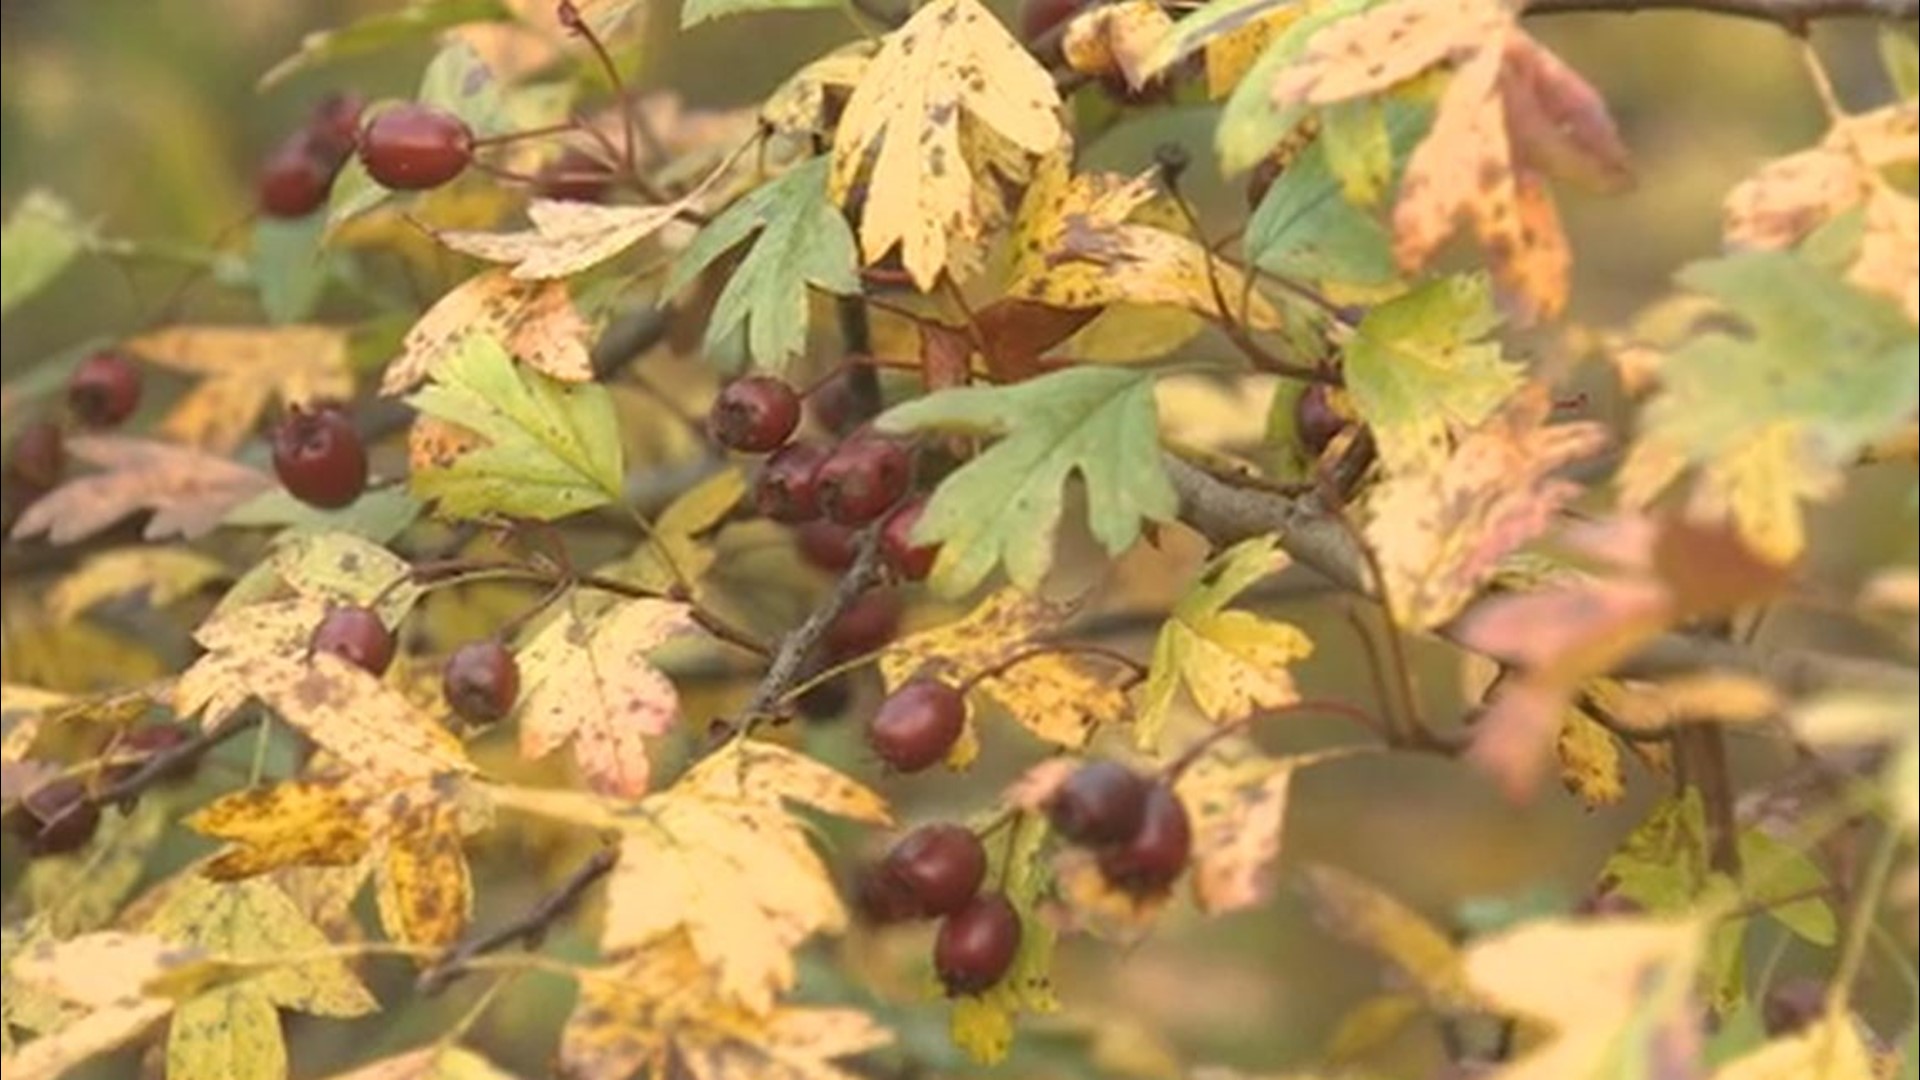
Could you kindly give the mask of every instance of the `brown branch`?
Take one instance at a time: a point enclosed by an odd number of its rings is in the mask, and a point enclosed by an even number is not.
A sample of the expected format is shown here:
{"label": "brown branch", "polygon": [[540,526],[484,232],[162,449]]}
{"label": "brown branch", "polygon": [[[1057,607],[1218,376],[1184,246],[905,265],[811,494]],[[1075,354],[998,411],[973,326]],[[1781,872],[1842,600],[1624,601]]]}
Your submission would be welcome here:
{"label": "brown branch", "polygon": [[1605,13],[1628,14],[1650,11],[1687,11],[1774,23],[1796,33],[1803,32],[1808,23],[1817,20],[1835,18],[1875,18],[1911,22],[1920,17],[1920,0],[1536,0],[1525,7],[1525,15],[1546,15],[1580,13]]}
{"label": "brown branch", "polygon": [[884,568],[880,551],[880,526],[876,524],[867,528],[859,537],[856,557],[820,604],[796,627],[782,638],[765,673],[741,714],[744,720],[737,730],[744,735],[763,718],[777,712],[783,699],[802,677],[808,660],[831,626],[862,594],[883,580]]}
{"label": "brown branch", "polygon": [[253,710],[211,731],[204,731],[163,751],[151,755],[121,780],[87,792],[84,798],[68,804],[40,827],[42,832],[51,830],[70,815],[86,807],[129,806],[149,788],[175,779],[201,758],[223,743],[258,724],[262,717],[258,710]]}
{"label": "brown branch", "polygon": [[606,847],[597,851],[569,875],[554,891],[543,897],[523,914],[489,931],[474,934],[456,943],[419,975],[416,986],[421,994],[430,996],[438,993],[467,972],[472,960],[515,943],[529,949],[537,947],[549,929],[568,914],[589,887],[612,870],[619,860],[619,849]]}

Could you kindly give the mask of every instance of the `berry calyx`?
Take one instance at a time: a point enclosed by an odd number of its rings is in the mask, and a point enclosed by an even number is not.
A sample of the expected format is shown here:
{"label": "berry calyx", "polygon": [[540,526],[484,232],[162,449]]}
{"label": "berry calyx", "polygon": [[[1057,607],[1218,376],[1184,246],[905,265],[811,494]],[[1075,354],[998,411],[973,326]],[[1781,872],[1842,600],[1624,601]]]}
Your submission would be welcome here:
{"label": "berry calyx", "polygon": [[38,420],[24,426],[15,437],[7,465],[7,477],[43,491],[57,486],[64,470],[66,458],[63,435],[58,425],[46,420]]}
{"label": "berry calyx", "polygon": [[851,566],[857,555],[857,533],[845,526],[821,519],[802,523],[795,528],[795,536],[800,554],[807,563],[830,573],[837,573]]}
{"label": "berry calyx", "polygon": [[473,132],[461,118],[443,110],[417,102],[407,102],[382,110],[366,123],[357,142],[358,156],[370,176],[384,187],[396,190],[423,190],[437,187],[457,177],[472,162]]}
{"label": "berry calyx", "polygon": [[396,653],[394,636],[379,615],[369,608],[357,606],[339,606],[331,609],[315,628],[310,640],[312,651],[330,653],[376,676],[383,675]]}
{"label": "berry calyx", "polygon": [[917,496],[910,499],[891,514],[882,527],[880,539],[881,553],[887,565],[899,579],[918,581],[925,579],[933,568],[939,549],[937,544],[916,544],[913,539],[913,531],[926,509],[927,501],[925,497]]}
{"label": "berry calyx", "polygon": [[[145,767],[148,760],[172,751],[191,740],[191,733],[182,724],[158,723],[124,732],[111,747],[113,757],[134,759],[125,763],[110,767],[103,771],[103,779],[109,785],[119,784],[132,777]],[[197,760],[185,759],[170,766],[155,779],[168,784],[184,783],[193,776],[197,768]]]}
{"label": "berry calyx", "polygon": [[829,659],[836,661],[866,654],[881,648],[893,639],[898,630],[901,611],[899,599],[889,591],[871,590],[859,596],[828,624],[822,638],[825,654]]}
{"label": "berry calyx", "polygon": [[1332,387],[1325,383],[1316,382],[1309,385],[1295,401],[1294,415],[1296,436],[1302,448],[1308,455],[1317,460],[1346,425],[1346,421],[1334,404]]}
{"label": "berry calyx", "polygon": [[353,503],[365,489],[368,476],[368,463],[363,444],[343,409],[331,404],[312,407],[293,406],[271,434],[272,456],[275,473],[291,495],[305,503],[323,509],[336,509]]}
{"label": "berry calyx", "polygon": [[66,854],[85,846],[92,838],[100,820],[100,809],[90,799],[85,785],[76,778],[57,778],[29,791],[21,800],[11,821],[14,831],[25,840],[32,854]]}
{"label": "berry calyx", "polygon": [[97,428],[115,427],[135,412],[141,397],[142,379],[139,367],[128,357],[113,350],[91,354],[76,367],[69,379],[67,393],[69,407],[74,416],[84,425]]}
{"label": "berry calyx", "polygon": [[1185,808],[1169,784],[1155,783],[1146,795],[1139,828],[1129,840],[1101,851],[1096,859],[1102,875],[1109,884],[1135,896],[1149,896],[1163,893],[1177,880],[1189,861],[1192,845],[1191,821]]}
{"label": "berry calyx", "polygon": [[759,472],[754,493],[755,506],[762,515],[777,522],[796,524],[818,518],[820,511],[815,477],[819,467],[828,458],[827,450],[813,443],[791,443],[768,458]]}
{"label": "berry calyx", "polygon": [[914,901],[915,909],[925,917],[948,915],[961,909],[975,897],[986,875],[986,852],[976,834],[965,826],[944,823],[921,826],[906,835],[890,849],[882,861],[882,871],[901,884]]}
{"label": "berry calyx", "polygon": [[1010,968],[1021,943],[1022,927],[1018,914],[1004,895],[996,892],[977,896],[964,907],[944,919],[935,938],[934,967],[949,996],[978,994],[998,983]]}
{"label": "berry calyx", "polygon": [[519,694],[519,674],[517,662],[511,652],[496,640],[482,640],[465,644],[455,651],[447,662],[443,675],[443,694],[451,709],[465,721],[478,725],[490,724],[504,718],[511,710]]}
{"label": "berry calyx", "polygon": [[829,519],[848,526],[862,526],[878,519],[906,493],[911,481],[911,458],[901,443],[889,439],[856,436],[845,441],[820,465],[815,478],[819,506]]}
{"label": "berry calyx", "polygon": [[880,759],[893,769],[906,773],[921,771],[944,759],[958,739],[964,727],[966,712],[965,700],[959,690],[948,684],[931,678],[914,678],[884,699],[869,722],[866,734],[869,746]]}
{"label": "berry calyx", "polygon": [[584,202],[599,202],[605,197],[613,181],[613,173],[603,161],[577,148],[568,148],[559,157],[542,168],[536,178],[536,191],[543,198]]}
{"label": "berry calyx", "polygon": [[1147,779],[1126,766],[1114,761],[1100,760],[1084,764],[1071,773],[1049,800],[1046,809],[1054,830],[1071,843],[1094,846],[1127,842],[1135,836],[1141,825],[1150,784]]}
{"label": "berry calyx", "polygon": [[748,376],[731,381],[721,390],[710,411],[708,425],[712,436],[725,447],[739,452],[760,453],[774,450],[785,444],[798,425],[801,414],[800,400],[791,386],[782,380],[767,376]]}
{"label": "berry calyx", "polygon": [[335,171],[306,132],[299,132],[282,142],[263,162],[256,180],[256,201],[261,212],[270,217],[289,219],[303,218],[319,209],[326,203]]}

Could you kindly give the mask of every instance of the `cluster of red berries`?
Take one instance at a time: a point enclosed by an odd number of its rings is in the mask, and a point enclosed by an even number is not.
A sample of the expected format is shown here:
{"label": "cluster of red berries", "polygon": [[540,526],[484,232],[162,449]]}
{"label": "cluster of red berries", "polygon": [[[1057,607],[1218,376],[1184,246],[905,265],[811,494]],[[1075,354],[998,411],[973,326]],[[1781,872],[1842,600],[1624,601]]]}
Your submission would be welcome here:
{"label": "cluster of red berries", "polygon": [[[515,656],[498,640],[482,639],[462,644],[448,659],[442,672],[442,694],[452,711],[465,722],[477,726],[487,726],[507,716],[519,695],[520,675]],[[344,605],[332,608],[314,629],[309,642],[311,651],[329,653],[376,676],[384,674],[394,658],[397,644],[393,633],[376,611],[364,606]]]}
{"label": "cluster of red berries", "polygon": [[457,177],[471,162],[475,138],[465,122],[450,112],[418,102],[404,102],[381,109],[362,124],[364,102],[355,95],[343,94],[327,97],[315,107],[306,124],[285,138],[267,157],[258,174],[256,196],[261,212],[275,218],[302,218],[316,211],[327,202],[333,182],[349,156],[356,153],[371,178],[393,190],[419,190],[437,187]]}
{"label": "cluster of red berries", "polygon": [[[52,779],[28,791],[8,815],[7,826],[25,842],[32,855],[61,855],[83,848],[93,837],[101,821],[101,805],[86,780],[69,776]],[[154,758],[168,753],[190,740],[189,732],[179,725],[162,723],[136,728],[119,736],[106,750],[106,756],[115,762],[99,771],[96,781],[105,789],[121,784],[142,770]],[[197,762],[185,757],[154,779],[161,783],[182,783],[191,778]]]}
{"label": "cluster of red berries", "polygon": [[966,827],[946,822],[917,827],[893,845],[880,861],[863,872],[859,885],[859,906],[872,918],[884,924],[914,919],[941,919],[933,952],[936,972],[949,995],[979,994],[1000,982],[1013,962],[1021,942],[1022,926],[1018,915],[1002,892],[981,892],[987,869],[986,853],[978,836]]}
{"label": "cluster of red berries", "polygon": [[300,218],[312,213],[326,202],[334,179],[354,149],[364,104],[356,94],[335,94],[317,103],[305,124],[282,140],[266,157],[256,179],[256,201],[262,213],[275,218]]}
{"label": "cluster of red berries", "polygon": [[1109,885],[1139,898],[1164,894],[1185,870],[1192,850],[1191,823],[1187,812],[1168,781],[1148,778],[1117,762],[1103,760],[1086,763],[1069,775],[1045,806],[1054,831],[1070,843],[1093,850],[1099,870]]}
{"label": "cluster of red berries", "polygon": [[[79,363],[69,377],[66,389],[67,410],[74,422],[87,429],[102,430],[119,426],[137,410],[142,396],[143,379],[137,362],[120,351],[108,349],[90,354]],[[20,511],[58,485],[65,470],[67,457],[62,423],[51,419],[39,419],[22,427],[9,450],[5,472],[6,514],[9,521]]]}

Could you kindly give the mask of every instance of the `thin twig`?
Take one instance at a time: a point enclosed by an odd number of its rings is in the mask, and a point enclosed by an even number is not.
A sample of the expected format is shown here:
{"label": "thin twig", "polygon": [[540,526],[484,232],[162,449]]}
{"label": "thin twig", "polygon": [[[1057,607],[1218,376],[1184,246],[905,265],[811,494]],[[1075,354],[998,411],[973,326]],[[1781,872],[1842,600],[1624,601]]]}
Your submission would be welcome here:
{"label": "thin twig", "polygon": [[762,719],[773,714],[788,691],[801,677],[808,660],[831,626],[863,593],[883,581],[884,567],[880,552],[880,530],[877,525],[869,527],[858,536],[855,559],[819,605],[796,627],[782,638],[765,673],[742,712],[745,722],[736,729],[744,736]]}
{"label": "thin twig", "polygon": [[42,833],[54,829],[71,814],[80,812],[83,807],[99,807],[131,803],[149,788],[173,778],[218,746],[259,723],[263,717],[257,709],[249,711],[209,732],[202,732],[168,749],[152,755],[123,779],[87,793],[85,797],[67,804],[40,826]]}
{"label": "thin twig", "polygon": [[619,848],[607,847],[598,850],[564,880],[553,892],[542,898],[520,916],[492,930],[474,935],[457,942],[420,974],[416,986],[421,994],[430,996],[438,993],[467,972],[474,959],[515,943],[527,948],[536,947],[550,928],[566,915],[590,886],[613,869],[619,860]]}
{"label": "thin twig", "polygon": [[1920,0],[1535,0],[1526,6],[1524,14],[1531,16],[1582,13],[1605,13],[1626,14],[1649,11],[1685,11],[1770,22],[1794,32],[1800,32],[1812,21],[1836,18],[1876,18],[1909,22],[1920,19]]}

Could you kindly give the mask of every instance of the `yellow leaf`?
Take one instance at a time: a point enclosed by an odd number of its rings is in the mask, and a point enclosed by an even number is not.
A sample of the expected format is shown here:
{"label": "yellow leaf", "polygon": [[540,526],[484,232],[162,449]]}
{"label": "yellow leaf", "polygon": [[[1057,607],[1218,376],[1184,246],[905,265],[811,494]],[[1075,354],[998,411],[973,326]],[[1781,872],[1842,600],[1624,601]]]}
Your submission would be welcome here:
{"label": "yellow leaf", "polygon": [[1275,707],[1298,699],[1288,666],[1312,653],[1312,642],[1298,628],[1247,612],[1225,610],[1226,605],[1258,580],[1285,567],[1287,559],[1270,536],[1243,542],[1216,558],[1176,606],[1158,634],[1144,697],[1136,722],[1136,743],[1144,750],[1156,749],[1174,698],[1182,684],[1204,717],[1217,724],[1232,723],[1260,709]]}
{"label": "yellow leaf", "polygon": [[108,926],[142,878],[167,826],[178,812],[163,799],[146,798],[128,813],[103,817],[83,859],[35,859],[28,865],[20,887],[39,923],[54,936],[64,937]]}
{"label": "yellow leaf", "polygon": [[1375,1053],[1426,1012],[1426,1005],[1419,996],[1390,991],[1364,999],[1344,1014],[1330,1036],[1326,1052],[1327,1061],[1334,1064],[1353,1064]]}
{"label": "yellow leaf", "polygon": [[1207,41],[1204,52],[1207,92],[1209,98],[1215,100],[1226,98],[1231,94],[1269,45],[1304,12],[1304,6],[1287,6],[1264,13],[1260,18],[1236,27]]}
{"label": "yellow leaf", "polygon": [[430,789],[394,798],[386,805],[385,854],[376,869],[376,898],[383,925],[394,938],[408,944],[446,946],[457,940],[467,927],[473,901],[470,874],[461,845],[463,831],[459,807]]}
{"label": "yellow leaf", "polygon": [[350,400],[354,390],[346,333],[339,328],[311,325],[267,327],[172,327],[135,337],[126,343],[127,350],[157,365],[206,378],[170,410],[160,428],[177,440],[222,455],[244,442],[272,400],[299,406],[320,400]]}
{"label": "yellow leaf", "polygon": [[1893,193],[1876,174],[1883,168],[1917,160],[1916,133],[1920,131],[1920,107],[1909,101],[1838,119],[1818,146],[1773,160],[1731,190],[1723,203],[1723,229],[1728,243],[1741,247],[1769,250],[1792,246],[1829,220],[1865,201]]}
{"label": "yellow leaf", "polygon": [[432,306],[408,331],[402,343],[402,354],[389,363],[381,382],[380,393],[387,396],[402,395],[424,382],[442,360],[454,354],[468,335],[479,333],[497,338],[517,360],[563,383],[589,381],[593,373],[586,340],[592,328],[574,307],[565,282],[517,280],[502,268],[484,272],[455,287]]}
{"label": "yellow leaf", "polygon": [[1604,726],[1576,708],[1568,708],[1563,714],[1562,724],[1555,746],[1563,785],[1590,809],[1618,804],[1625,796],[1625,778],[1619,745]]}
{"label": "yellow leaf", "polygon": [[[1275,330],[1282,324],[1279,312],[1258,292],[1249,290],[1244,274],[1183,233],[1130,220],[1156,196],[1152,171],[1130,179],[1103,173],[1072,175],[1063,154],[1044,158],[1022,204],[1015,228],[1014,280],[1007,295],[1071,310],[1122,303],[1172,306],[1212,318],[1232,317],[1256,329]],[[1216,296],[1215,285],[1232,308],[1225,314]]]}
{"label": "yellow leaf", "polygon": [[1473,945],[1464,959],[1467,978],[1488,1003],[1503,1012],[1545,1021],[1555,1028],[1552,1039],[1489,1074],[1488,1080],[1566,1080],[1605,1075],[1650,1075],[1668,1055],[1690,1055],[1698,1034],[1691,993],[1704,939],[1702,928],[1693,922],[1649,919],[1553,920],[1532,923]]}
{"label": "yellow leaf", "polygon": [[605,569],[608,574],[646,589],[664,593],[684,583],[692,586],[698,596],[700,581],[711,568],[716,557],[711,545],[699,539],[714,530],[746,495],[749,485],[744,471],[736,467],[726,467],[680,494],[654,521],[651,536],[627,558]]}
{"label": "yellow leaf", "polygon": [[1037,737],[1059,746],[1082,746],[1098,725],[1123,720],[1129,708],[1111,676],[1101,676],[1089,663],[1061,653],[1039,653],[1007,663],[1032,650],[1035,639],[1064,625],[1078,609],[1078,602],[1055,602],[1008,587],[989,596],[961,619],[892,642],[879,657],[879,670],[889,691],[920,673],[958,684],[1005,665],[1005,669],[975,684],[974,690],[1000,705]]}
{"label": "yellow leaf", "polygon": [[847,44],[811,62],[790,77],[765,100],[758,115],[774,131],[789,134],[802,134],[828,131],[832,126],[830,104],[840,105],[860,82],[879,45],[869,39]]}
{"label": "yellow leaf", "polygon": [[1806,546],[1806,534],[1799,501],[1830,498],[1841,484],[1840,471],[1820,461],[1799,422],[1782,420],[1764,426],[1741,445],[1723,453],[1703,468],[1691,511],[1703,520],[1729,519],[1755,553],[1783,566],[1796,560]]}
{"label": "yellow leaf", "polygon": [[[135,640],[83,621],[55,624],[47,621],[23,592],[9,590],[0,609],[0,666],[10,683],[31,685],[45,692],[90,693],[159,678],[166,670],[160,659]],[[90,714],[99,701],[76,705]]]}
{"label": "yellow leaf", "polygon": [[215,858],[205,867],[208,875],[221,881],[247,877],[284,866],[342,866],[358,861],[368,849],[370,835],[358,803],[339,782],[316,780],[289,780],[273,786],[230,793],[186,818],[185,824],[202,834],[242,845]]}
{"label": "yellow leaf", "polygon": [[494,262],[513,263],[512,277],[524,281],[564,278],[582,272],[622,252],[666,226],[704,194],[708,185],[721,174],[718,170],[680,199],[662,205],[603,205],[574,201],[535,199],[528,208],[531,230],[508,233],[449,231],[436,234],[441,243],[458,252]]}
{"label": "yellow leaf", "polygon": [[45,534],[51,543],[64,544],[84,539],[143,509],[154,512],[142,530],[143,540],[159,540],[179,536],[191,539],[213,530],[230,509],[270,488],[273,482],[262,472],[224,458],[168,443],[123,436],[92,435],[68,438],[67,453],[103,471],[73,478],[29,506],[12,529],[15,539]]}
{"label": "yellow leaf", "polygon": [[48,990],[64,1002],[96,1010],[138,997],[157,996],[150,988],[171,973],[206,959],[205,950],[184,949],[156,934],[106,930],[61,941],[42,939],[22,947],[9,972],[20,983]]}
{"label": "yellow leaf", "polygon": [[[234,986],[269,999],[276,1006],[321,1016],[344,1017],[358,1016],[374,1010],[377,1003],[343,961],[311,955],[326,952],[329,944],[278,886],[263,878],[231,883],[214,883],[189,869],[143,927],[146,932],[202,950],[219,960],[259,967],[262,972]],[[298,964],[280,963],[287,957],[301,957]]]}
{"label": "yellow leaf", "polygon": [[479,1054],[460,1046],[440,1043],[390,1056],[348,1072],[334,1075],[330,1080],[514,1080],[514,1075],[496,1066]]}
{"label": "yellow leaf", "polygon": [[47,595],[47,610],[58,621],[68,621],[103,600],[145,590],[147,605],[158,608],[190,595],[226,573],[222,562],[186,547],[162,546],[140,546],[114,549],[91,555],[77,568],[56,582]]}
{"label": "yellow leaf", "polygon": [[875,263],[899,245],[903,264],[920,290],[930,290],[942,268],[967,260],[982,238],[984,223],[975,198],[976,174],[984,164],[968,157],[962,135],[964,116],[1026,155],[1046,154],[1061,142],[1060,100],[1049,75],[979,0],[931,0],[885,39],[855,88],[841,116],[832,149],[831,193],[842,205],[852,207],[858,181],[867,178],[860,219],[860,243],[865,262]]}
{"label": "yellow leaf", "polygon": [[1714,1072],[1711,1080],[1878,1080],[1881,1074],[1874,1066],[1873,1056],[1861,1038],[1859,1022],[1843,1008],[1829,1008],[1819,1021],[1785,1037],[1771,1041],[1754,1051],[1735,1059]]}
{"label": "yellow leaf", "polygon": [[1890,297],[1900,304],[1909,320],[1920,321],[1920,260],[1914,256],[1920,248],[1920,201],[1884,186],[1877,186],[1868,198],[1865,209],[1864,229],[1858,256],[1847,274],[1849,280],[1867,290]]}
{"label": "yellow leaf", "polygon": [[58,1080],[87,1059],[121,1046],[134,1039],[173,1010],[170,1002],[148,999],[136,999],[91,1012],[51,1033],[43,1035],[0,1061],[0,1068],[10,1080]]}
{"label": "yellow leaf", "polygon": [[1196,903],[1203,912],[1215,913],[1251,907],[1263,899],[1269,890],[1267,874],[1280,849],[1293,769],[1307,759],[1270,759],[1243,752],[1235,757],[1217,751],[1185,770],[1175,787],[1192,820],[1193,844],[1191,887]]}
{"label": "yellow leaf", "polygon": [[651,770],[645,738],[665,735],[679,717],[679,697],[671,681],[648,661],[648,654],[671,638],[696,628],[687,604],[638,598],[591,619],[564,607],[519,654],[528,689],[518,712],[521,755],[530,758],[543,757],[563,743],[572,742],[576,760],[594,791],[633,799],[646,792]]}
{"label": "yellow leaf", "polygon": [[1478,1003],[1476,993],[1470,988],[1461,955],[1447,936],[1416,912],[1361,877],[1329,864],[1316,864],[1303,869],[1310,896],[1323,924],[1336,936],[1372,952],[1391,965],[1436,1008],[1447,1013],[1474,1011]]}
{"label": "yellow leaf", "polygon": [[1147,0],[1122,0],[1118,3],[1090,8],[1069,21],[1061,46],[1062,53],[1072,71],[1091,76],[1122,74],[1128,86],[1138,89],[1150,81],[1153,74],[1147,63],[1173,24],[1173,20],[1160,6]]}

